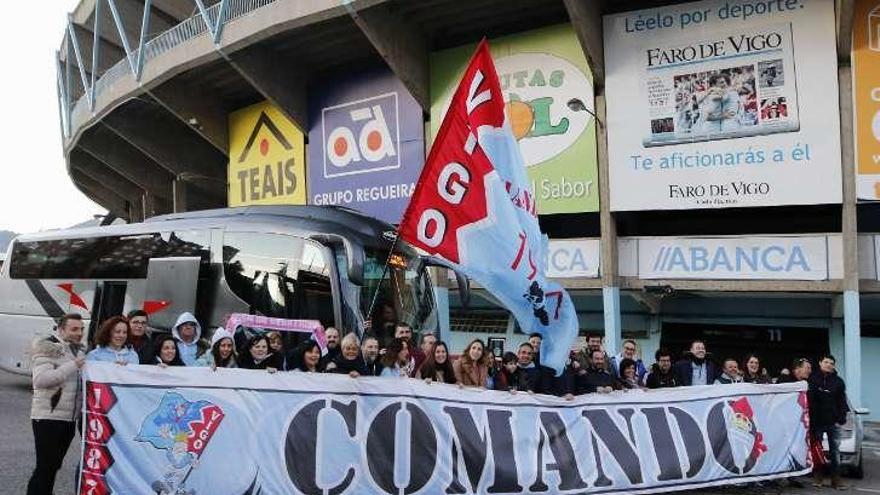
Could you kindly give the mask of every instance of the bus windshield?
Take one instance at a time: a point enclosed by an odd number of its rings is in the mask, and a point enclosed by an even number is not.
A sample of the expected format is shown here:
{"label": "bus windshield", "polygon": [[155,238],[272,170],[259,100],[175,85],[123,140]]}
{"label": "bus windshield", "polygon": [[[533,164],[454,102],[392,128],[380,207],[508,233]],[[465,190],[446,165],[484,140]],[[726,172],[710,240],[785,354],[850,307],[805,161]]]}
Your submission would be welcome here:
{"label": "bus windshield", "polygon": [[[358,296],[362,313],[368,320],[369,331],[377,337],[382,344],[394,337],[394,328],[397,322],[408,323],[416,332],[437,331],[438,321],[436,305],[428,271],[418,256],[400,251],[395,251],[389,258],[387,250],[366,249],[364,270],[364,285],[360,288]],[[372,315],[366,315],[372,306]]]}

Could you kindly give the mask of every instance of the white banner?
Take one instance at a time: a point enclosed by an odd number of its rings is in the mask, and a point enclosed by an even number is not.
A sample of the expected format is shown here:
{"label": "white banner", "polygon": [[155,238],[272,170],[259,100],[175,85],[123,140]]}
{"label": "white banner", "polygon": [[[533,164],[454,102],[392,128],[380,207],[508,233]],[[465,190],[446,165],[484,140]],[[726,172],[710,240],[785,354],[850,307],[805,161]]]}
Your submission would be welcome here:
{"label": "white banner", "polygon": [[654,238],[638,240],[638,277],[642,279],[703,279],[726,280],[827,280],[829,276],[827,239],[823,236],[805,237],[755,237],[733,238]]}
{"label": "white banner", "polygon": [[600,239],[583,239],[557,240],[551,239],[549,242],[547,270],[547,276],[554,278],[598,278],[600,274],[601,244]]}
{"label": "white banner", "polygon": [[414,380],[298,373],[275,373],[232,369],[166,368],[89,363],[85,369],[86,410],[80,494],[163,494],[214,495],[305,493],[357,494],[361,493],[416,494],[457,493],[647,493],[688,489],[800,475],[808,472],[806,387],[802,384],[713,386],[581,396],[569,401],[554,397],[466,389]]}
{"label": "white banner", "polygon": [[611,15],[604,18],[608,135],[612,210],[653,210],[839,203],[841,199],[840,145],[837,119],[838,91],[833,2],[818,0],[795,0],[776,2],[745,0],[710,0]]}

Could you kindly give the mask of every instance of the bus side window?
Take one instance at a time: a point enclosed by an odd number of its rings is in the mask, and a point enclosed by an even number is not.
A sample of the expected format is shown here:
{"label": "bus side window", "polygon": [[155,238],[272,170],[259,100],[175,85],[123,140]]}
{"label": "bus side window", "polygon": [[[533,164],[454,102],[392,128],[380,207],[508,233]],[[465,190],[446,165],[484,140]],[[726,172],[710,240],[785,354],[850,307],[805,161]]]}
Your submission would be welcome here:
{"label": "bus side window", "polygon": [[223,248],[224,274],[227,285],[241,299],[250,306],[252,312],[268,316],[295,319],[316,319],[326,326],[333,325],[333,301],[330,277],[330,267],[325,263],[320,247],[308,241],[287,235],[255,233],[226,232],[224,236]]}

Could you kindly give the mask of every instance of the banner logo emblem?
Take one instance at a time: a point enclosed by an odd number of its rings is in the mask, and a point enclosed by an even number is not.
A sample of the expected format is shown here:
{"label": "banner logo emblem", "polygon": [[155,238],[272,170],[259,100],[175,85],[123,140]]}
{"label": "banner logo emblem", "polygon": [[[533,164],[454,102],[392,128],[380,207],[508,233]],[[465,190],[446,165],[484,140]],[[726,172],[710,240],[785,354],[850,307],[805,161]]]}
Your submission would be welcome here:
{"label": "banner logo emblem", "polygon": [[191,493],[185,491],[185,483],[223,419],[225,415],[220,407],[208,401],[188,401],[181,394],[174,392],[166,392],[156,409],[143,420],[135,441],[150,443],[155,449],[164,450],[168,464],[162,480],[153,481],[153,488],[162,493]]}
{"label": "banner logo emblem", "polygon": [[401,166],[399,152],[400,145],[398,109],[398,94],[395,92],[329,107],[322,109],[322,131],[324,147],[324,177],[328,178],[386,170],[397,169]]}

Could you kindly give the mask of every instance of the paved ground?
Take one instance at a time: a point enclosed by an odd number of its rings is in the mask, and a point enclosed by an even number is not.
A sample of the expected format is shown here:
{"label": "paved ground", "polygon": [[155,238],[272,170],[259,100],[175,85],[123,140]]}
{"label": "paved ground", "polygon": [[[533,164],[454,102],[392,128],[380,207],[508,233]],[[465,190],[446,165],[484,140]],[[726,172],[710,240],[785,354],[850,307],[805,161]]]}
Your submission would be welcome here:
{"label": "paved ground", "polygon": [[[34,465],[33,440],[29,417],[30,403],[30,380],[26,377],[0,372],[0,440],[0,494],[25,494],[27,482]],[[846,479],[850,486],[848,493],[863,495],[876,494],[880,495],[880,425],[867,431],[868,440],[865,445],[865,477],[861,480]],[[741,495],[758,495],[835,493],[828,489],[813,489],[805,479],[806,488],[798,488],[774,486],[762,487],[728,488],[711,490],[692,491],[687,493],[703,493]],[[76,437],[66,458],[64,467],[59,473],[55,493],[59,495],[73,495],[75,490],[75,470],[80,448],[80,438]]]}
{"label": "paved ground", "polygon": [[[12,495],[25,494],[28,480],[35,464],[33,437],[29,416],[31,399],[30,378],[0,371],[0,440],[0,493]],[[71,495],[75,493],[75,471],[80,448],[80,439],[78,435],[73,442],[66,458],[64,466],[57,476],[55,495]]]}

